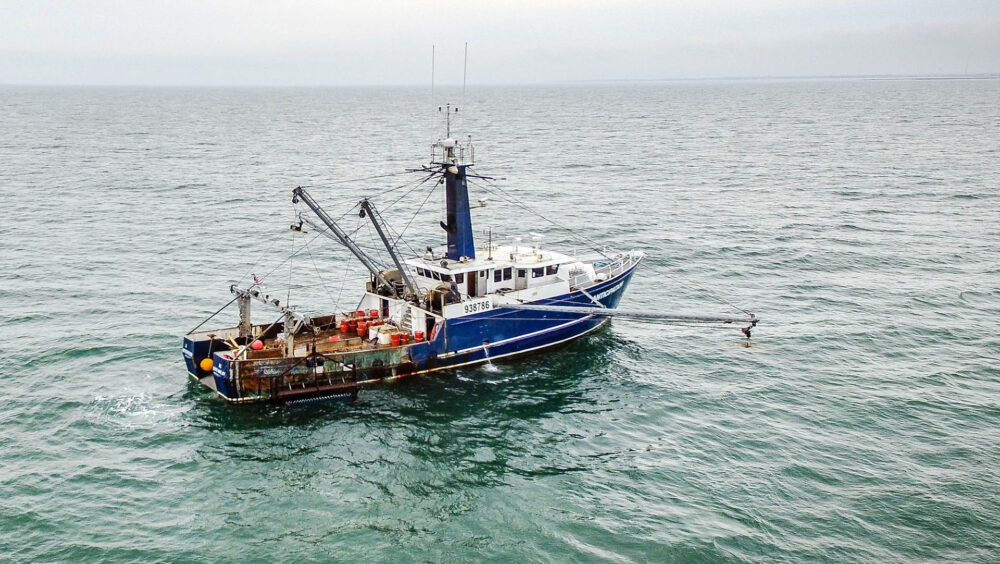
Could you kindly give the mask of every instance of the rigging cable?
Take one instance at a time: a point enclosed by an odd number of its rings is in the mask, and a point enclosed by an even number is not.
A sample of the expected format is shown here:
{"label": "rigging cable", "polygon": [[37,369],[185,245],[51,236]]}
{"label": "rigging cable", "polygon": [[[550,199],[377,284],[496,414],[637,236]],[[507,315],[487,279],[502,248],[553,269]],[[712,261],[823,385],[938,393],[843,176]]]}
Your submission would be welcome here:
{"label": "rigging cable", "polygon": [[[295,256],[307,248],[307,246],[329,229],[325,228],[318,232],[297,251],[292,252],[288,257],[271,270],[259,278],[263,281]],[[377,175],[364,178],[347,180],[330,183],[331,184],[341,184],[349,182],[357,182],[363,180],[402,175],[411,174],[410,170],[401,172]],[[265,248],[249,268],[236,282],[238,286],[253,270],[267,252]],[[413,182],[408,182],[382,192],[383,195],[413,185]],[[356,202],[336,219],[339,221],[352,212],[355,208],[359,206],[360,202]],[[417,183],[414,189],[438,173],[436,172],[430,174]],[[390,204],[390,207],[414,190],[411,190]],[[360,230],[361,224],[355,229],[348,236],[352,236]],[[324,186],[322,185],[312,185],[315,186]]]}
{"label": "rigging cable", "polygon": [[[435,184],[428,192],[427,195],[404,227],[402,231],[395,234],[397,235],[393,243],[393,248],[398,252],[398,245],[401,240],[413,255],[419,255],[406,241],[401,239],[416,217],[430,198],[435,192],[437,188]],[[387,228],[395,233],[395,230],[382,218],[381,211],[376,210],[383,223]]]}
{"label": "rigging cable", "polygon": [[[383,211],[387,210],[420,187],[419,186],[437,174],[436,172],[429,175],[414,185],[413,188],[383,208]],[[348,234],[350,236],[354,236],[361,228],[360,224],[357,228]],[[397,187],[393,189],[382,193],[385,194],[401,187]],[[410,186],[411,183],[409,183],[403,186]],[[361,204],[359,202],[356,206]]]}
{"label": "rigging cable", "polygon": [[348,183],[357,182],[387,177],[397,176],[405,174],[409,174],[409,171],[399,171],[401,172],[387,173],[367,177],[337,181],[321,184],[308,185],[302,187],[319,187],[319,188]]}
{"label": "rigging cable", "polygon": [[238,295],[231,300],[223,306],[217,310],[188,332],[186,335],[189,335],[194,332],[225,309],[234,303],[239,297]]}
{"label": "rigging cable", "polygon": [[[293,262],[290,258],[289,262],[289,270],[287,294],[285,303],[286,307],[290,306],[290,296],[292,283],[293,267]],[[294,253],[295,245],[295,238],[296,230],[290,230],[291,232],[290,250]],[[293,216],[293,223],[297,216],[296,212],[297,204],[293,202],[292,206]]]}
{"label": "rigging cable", "polygon": [[[748,315],[753,315],[750,311],[744,308],[738,306],[716,294],[698,283],[691,281],[687,281],[673,275],[665,274],[666,277],[673,279],[683,285],[689,285],[694,287],[703,292],[710,297],[723,304]],[[553,224],[567,231],[572,235],[589,244],[596,245],[597,243],[576,233],[572,230],[561,225],[539,213],[533,210],[515,197],[504,190],[495,182],[490,185],[509,197],[512,202],[520,206],[524,209]],[[595,247],[594,250],[607,259],[611,259],[605,253]],[[485,185],[477,183],[472,183],[478,187],[488,191]]]}
{"label": "rigging cable", "polygon": [[[518,206],[546,221],[567,232],[574,237],[587,244],[593,246],[591,249],[610,261],[613,258],[604,253],[600,244],[592,240],[577,233],[571,229],[561,224],[534,210],[504,190],[494,183],[490,186],[497,189],[505,200]],[[484,185],[473,181],[472,184],[486,191],[491,191]]]}
{"label": "rigging cable", "polygon": [[332,293],[327,285],[325,280],[321,274],[319,270],[314,256],[309,247],[307,245],[307,250],[312,264],[317,275],[317,277],[320,281],[329,298],[331,299],[331,304],[335,311],[337,308],[337,302],[333,298]]}

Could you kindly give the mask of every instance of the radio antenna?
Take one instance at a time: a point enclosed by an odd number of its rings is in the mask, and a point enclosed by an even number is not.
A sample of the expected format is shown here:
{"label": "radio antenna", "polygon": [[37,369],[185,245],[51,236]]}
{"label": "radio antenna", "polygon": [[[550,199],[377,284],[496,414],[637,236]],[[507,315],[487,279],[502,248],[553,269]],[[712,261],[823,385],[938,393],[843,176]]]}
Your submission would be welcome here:
{"label": "radio antenna", "polygon": [[435,77],[434,70],[435,72],[435,45],[432,44],[432,54],[431,77],[431,94],[432,98],[431,102],[434,103]]}
{"label": "radio antenna", "polygon": [[468,46],[468,42],[465,42],[464,58],[463,67],[463,80],[462,101],[462,105],[465,105],[466,84],[467,70]]}

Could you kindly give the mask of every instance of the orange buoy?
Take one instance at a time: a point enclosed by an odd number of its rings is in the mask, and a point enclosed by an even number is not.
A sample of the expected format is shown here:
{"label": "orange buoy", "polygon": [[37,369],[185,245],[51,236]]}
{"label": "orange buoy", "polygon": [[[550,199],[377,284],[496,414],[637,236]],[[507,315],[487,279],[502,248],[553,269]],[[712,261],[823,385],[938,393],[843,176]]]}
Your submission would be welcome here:
{"label": "orange buoy", "polygon": [[208,372],[212,371],[214,364],[213,360],[210,358],[205,358],[200,361],[199,365],[202,370]]}
{"label": "orange buoy", "polygon": [[259,340],[254,340],[251,344],[250,348],[255,351],[259,351],[259,350],[263,349],[263,343]]}

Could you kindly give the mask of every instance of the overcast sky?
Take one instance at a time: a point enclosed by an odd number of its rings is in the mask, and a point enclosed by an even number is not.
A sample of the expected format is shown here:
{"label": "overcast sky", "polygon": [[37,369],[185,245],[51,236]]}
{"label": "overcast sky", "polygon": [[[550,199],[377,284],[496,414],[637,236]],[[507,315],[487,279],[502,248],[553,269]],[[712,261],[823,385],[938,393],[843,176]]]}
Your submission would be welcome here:
{"label": "overcast sky", "polygon": [[463,43],[469,42],[469,84],[730,77],[901,74],[975,74],[1000,72],[1000,0],[642,0],[497,0],[493,1],[319,0],[258,1],[235,0],[112,1],[108,0],[20,1],[0,0],[0,84],[286,85],[427,84],[430,80],[431,44],[437,45],[437,83],[461,83]]}

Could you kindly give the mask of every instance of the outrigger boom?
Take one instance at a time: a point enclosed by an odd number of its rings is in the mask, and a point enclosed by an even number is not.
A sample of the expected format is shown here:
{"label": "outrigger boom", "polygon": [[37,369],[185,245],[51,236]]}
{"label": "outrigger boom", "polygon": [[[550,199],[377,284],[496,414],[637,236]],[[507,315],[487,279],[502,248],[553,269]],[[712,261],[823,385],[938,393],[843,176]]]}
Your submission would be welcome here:
{"label": "outrigger boom", "polygon": [[607,317],[620,317],[655,320],[660,321],[695,322],[750,323],[753,327],[759,322],[759,318],[750,312],[747,317],[731,316],[713,316],[682,314],[633,309],[575,306],[559,306],[524,304],[506,304],[505,308],[543,312],[584,314]]}

